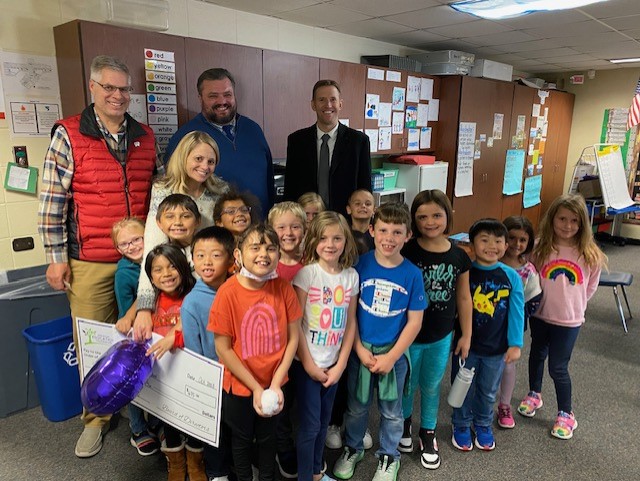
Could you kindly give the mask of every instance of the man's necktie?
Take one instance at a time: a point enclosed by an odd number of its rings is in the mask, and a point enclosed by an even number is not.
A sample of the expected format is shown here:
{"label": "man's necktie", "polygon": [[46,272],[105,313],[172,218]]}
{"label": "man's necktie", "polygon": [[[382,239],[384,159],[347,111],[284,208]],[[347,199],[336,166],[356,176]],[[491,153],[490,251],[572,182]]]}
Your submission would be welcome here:
{"label": "man's necktie", "polygon": [[231,125],[223,125],[222,128],[223,131],[229,140],[233,142],[235,138],[235,134],[233,132],[233,126]]}
{"label": "man's necktie", "polygon": [[328,133],[322,136],[322,143],[320,149],[318,171],[318,193],[322,198],[326,206],[330,206],[329,199],[329,152],[328,141],[330,137]]}

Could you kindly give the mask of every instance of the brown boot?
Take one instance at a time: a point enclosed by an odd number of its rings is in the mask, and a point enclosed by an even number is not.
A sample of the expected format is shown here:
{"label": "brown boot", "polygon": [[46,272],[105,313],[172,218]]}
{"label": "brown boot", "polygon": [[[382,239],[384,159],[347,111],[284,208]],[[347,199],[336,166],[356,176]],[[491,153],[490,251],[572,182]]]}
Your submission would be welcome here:
{"label": "brown boot", "polygon": [[188,477],[189,475],[189,481],[207,481],[207,477],[205,472],[203,448],[192,448],[187,445],[186,448],[186,458]]}
{"label": "brown boot", "polygon": [[182,446],[175,448],[162,447],[162,451],[165,455],[167,460],[168,474],[167,481],[185,481],[186,473],[186,460],[184,444]]}

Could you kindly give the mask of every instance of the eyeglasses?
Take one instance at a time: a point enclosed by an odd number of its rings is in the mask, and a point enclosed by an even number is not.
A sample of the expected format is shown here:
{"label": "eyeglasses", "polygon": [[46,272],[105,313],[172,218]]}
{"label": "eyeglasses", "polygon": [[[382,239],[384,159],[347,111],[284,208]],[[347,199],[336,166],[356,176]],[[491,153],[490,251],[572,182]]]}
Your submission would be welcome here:
{"label": "eyeglasses", "polygon": [[119,90],[121,94],[126,96],[130,95],[133,90],[133,87],[129,86],[121,87],[117,87],[112,85],[106,84],[108,85],[104,85],[92,79],[92,81],[100,86],[104,89],[106,93],[111,94],[115,93],[116,90]]}
{"label": "eyeglasses", "polygon": [[124,242],[117,244],[118,249],[122,251],[125,251],[132,247],[138,247],[142,244],[144,239],[143,236],[139,236],[134,238],[129,242]]}
{"label": "eyeglasses", "polygon": [[239,207],[236,207],[226,208],[221,211],[222,214],[230,215],[234,215],[237,213],[247,214],[251,212],[251,207],[247,206],[243,206]]}

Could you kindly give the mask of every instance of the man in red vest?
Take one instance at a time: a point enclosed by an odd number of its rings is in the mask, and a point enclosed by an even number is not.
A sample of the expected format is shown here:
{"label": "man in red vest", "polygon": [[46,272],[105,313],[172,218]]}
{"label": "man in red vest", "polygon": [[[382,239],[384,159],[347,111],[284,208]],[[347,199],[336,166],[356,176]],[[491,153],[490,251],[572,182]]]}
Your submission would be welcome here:
{"label": "man in red vest", "polygon": [[[131,80],[127,66],[117,59],[107,56],[98,56],[92,60],[89,88],[95,101],[80,114],[58,121],[52,130],[52,141],[45,157],[39,213],[39,229],[48,263],[46,278],[53,289],[66,291],[70,304],[72,316],[112,323],[117,321],[117,309],[114,291],[114,277],[117,262],[121,256],[114,247],[110,234],[113,223],[126,217],[137,217],[144,220],[147,214],[152,176],[164,170],[158,154],[153,132],[148,126],[138,123],[126,112],[130,102]],[[79,457],[90,457],[98,453],[102,446],[102,437],[109,427],[110,416],[98,416],[85,411],[82,416],[84,430],[76,445],[75,454]]]}

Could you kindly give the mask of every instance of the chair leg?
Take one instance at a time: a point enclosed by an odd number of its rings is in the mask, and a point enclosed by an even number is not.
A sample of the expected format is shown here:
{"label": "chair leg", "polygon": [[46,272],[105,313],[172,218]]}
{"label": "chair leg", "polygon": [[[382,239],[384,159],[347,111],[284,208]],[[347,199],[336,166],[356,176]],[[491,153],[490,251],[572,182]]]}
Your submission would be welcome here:
{"label": "chair leg", "polygon": [[615,299],[620,317],[625,333],[628,333],[627,325],[625,319],[623,310],[619,295],[618,293],[617,286],[613,286],[613,290]]}
{"label": "chair leg", "polygon": [[621,287],[625,301],[629,314],[629,318],[632,319],[632,315],[629,304],[626,292],[624,285],[621,285]]}

